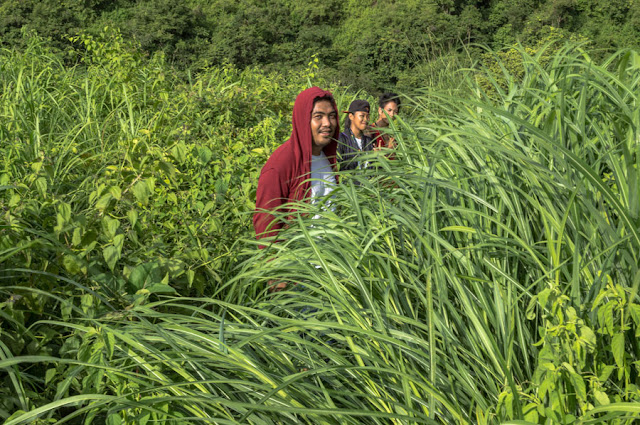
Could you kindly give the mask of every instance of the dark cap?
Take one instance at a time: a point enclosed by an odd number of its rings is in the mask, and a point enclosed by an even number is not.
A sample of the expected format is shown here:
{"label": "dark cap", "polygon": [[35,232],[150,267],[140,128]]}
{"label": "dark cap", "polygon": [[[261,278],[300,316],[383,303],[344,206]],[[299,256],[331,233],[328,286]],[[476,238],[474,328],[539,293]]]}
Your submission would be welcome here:
{"label": "dark cap", "polygon": [[349,107],[348,111],[344,111],[344,113],[354,113],[360,111],[366,112],[369,113],[370,111],[370,103],[365,100],[357,99],[353,101],[352,101]]}

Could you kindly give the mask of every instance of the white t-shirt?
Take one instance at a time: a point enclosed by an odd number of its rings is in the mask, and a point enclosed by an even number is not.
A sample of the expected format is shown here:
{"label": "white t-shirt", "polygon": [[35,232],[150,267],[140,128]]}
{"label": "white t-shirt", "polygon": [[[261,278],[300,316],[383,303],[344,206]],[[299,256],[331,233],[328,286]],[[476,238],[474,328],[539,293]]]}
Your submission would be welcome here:
{"label": "white t-shirt", "polygon": [[334,188],[336,181],[330,162],[323,151],[319,156],[312,155],[311,170],[311,194],[312,202],[315,202],[315,199],[328,195]]}
{"label": "white t-shirt", "polygon": [[358,138],[354,137],[355,140],[360,151],[361,150],[362,152],[363,148],[362,138]]}

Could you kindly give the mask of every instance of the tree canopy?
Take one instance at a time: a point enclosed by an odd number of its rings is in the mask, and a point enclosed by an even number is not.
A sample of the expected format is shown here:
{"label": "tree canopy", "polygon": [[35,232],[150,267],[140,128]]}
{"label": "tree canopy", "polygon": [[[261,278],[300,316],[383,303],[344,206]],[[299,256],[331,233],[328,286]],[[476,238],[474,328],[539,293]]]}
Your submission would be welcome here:
{"label": "tree canopy", "polygon": [[168,0],[88,0],[81,2],[50,0],[0,0],[0,43],[6,47],[19,46],[23,41],[21,30],[34,30],[44,37],[48,37],[58,49],[69,47],[69,36],[82,31],[97,35],[105,26],[119,29],[124,37],[136,41],[147,54],[163,51],[168,61],[180,69],[201,70],[211,66],[231,64],[242,68],[255,65],[270,69],[302,68],[315,55],[325,71],[335,79],[375,93],[390,87],[412,73],[417,65],[444,52],[473,51],[474,44],[485,44],[497,49],[518,42],[530,46],[551,34],[588,40],[596,51],[609,52],[619,48],[640,46],[640,0],[386,0],[328,0],[321,2],[305,0],[238,0],[233,2],[193,0],[177,4]]}

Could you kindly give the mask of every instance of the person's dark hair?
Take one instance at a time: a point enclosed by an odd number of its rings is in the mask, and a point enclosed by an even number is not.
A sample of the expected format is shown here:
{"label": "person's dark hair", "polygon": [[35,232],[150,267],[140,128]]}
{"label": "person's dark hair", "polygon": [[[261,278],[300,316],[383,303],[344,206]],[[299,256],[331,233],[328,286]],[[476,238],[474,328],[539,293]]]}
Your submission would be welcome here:
{"label": "person's dark hair", "polygon": [[348,115],[347,113],[343,126],[341,127],[346,131],[348,129],[350,129],[351,123],[351,121]]}
{"label": "person's dark hair", "polygon": [[399,95],[395,93],[391,92],[386,92],[381,95],[378,103],[380,108],[384,109],[387,103],[391,102],[392,101],[396,103],[398,107],[398,110],[400,110],[401,101]]}
{"label": "person's dark hair", "polygon": [[326,95],[328,96],[316,97],[314,100],[313,105],[314,107],[316,103],[320,101],[328,101],[332,103],[334,102],[334,98],[331,96]]}

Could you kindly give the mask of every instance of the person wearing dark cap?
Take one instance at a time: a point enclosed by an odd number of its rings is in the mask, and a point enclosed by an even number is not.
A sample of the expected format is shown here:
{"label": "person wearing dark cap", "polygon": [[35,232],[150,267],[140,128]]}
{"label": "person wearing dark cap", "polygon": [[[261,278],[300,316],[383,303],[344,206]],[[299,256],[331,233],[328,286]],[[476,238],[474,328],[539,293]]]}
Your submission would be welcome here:
{"label": "person wearing dark cap", "polygon": [[338,141],[338,158],[341,171],[362,168],[366,165],[357,159],[362,152],[373,150],[373,139],[369,133],[368,129],[370,106],[368,102],[364,100],[358,99],[351,102],[348,111],[345,111],[348,115],[345,121],[344,132],[340,133]]}
{"label": "person wearing dark cap", "polygon": [[[372,125],[372,128],[377,129],[389,128],[389,119],[393,119],[399,112],[401,102],[399,96],[395,93],[388,92],[382,94],[379,99],[378,121]],[[378,130],[374,136],[376,149],[381,148],[395,148],[395,139],[388,134]]]}

